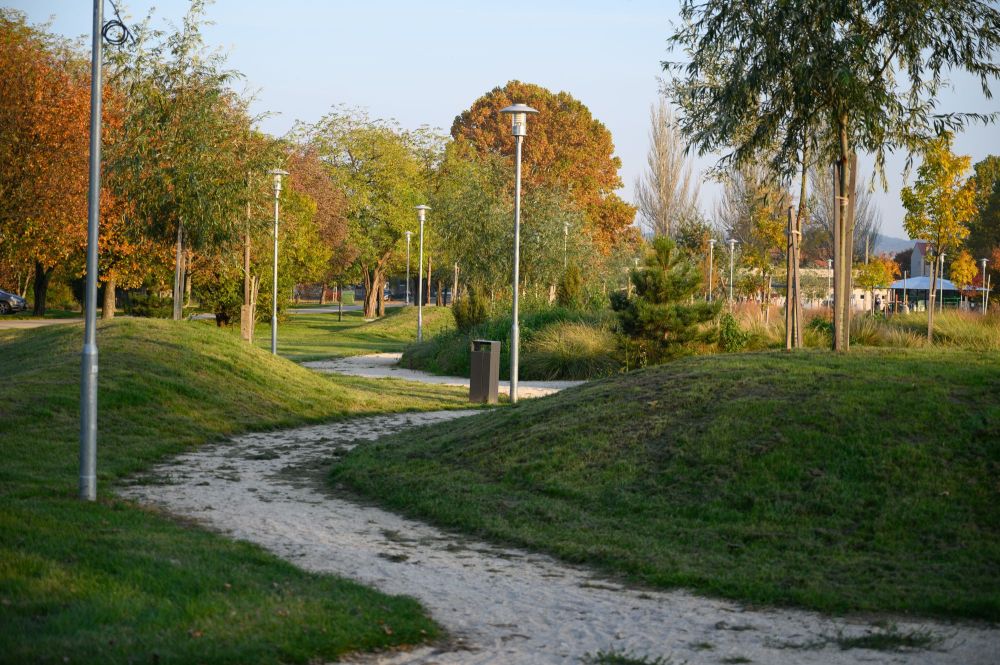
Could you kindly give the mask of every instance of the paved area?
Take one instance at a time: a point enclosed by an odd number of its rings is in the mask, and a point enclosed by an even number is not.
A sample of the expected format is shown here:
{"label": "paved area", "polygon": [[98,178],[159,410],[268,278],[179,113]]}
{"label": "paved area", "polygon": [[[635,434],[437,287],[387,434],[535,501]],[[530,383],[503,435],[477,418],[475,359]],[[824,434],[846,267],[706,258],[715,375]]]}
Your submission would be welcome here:
{"label": "paved area", "polygon": [[347,662],[437,665],[472,664],[535,665],[580,663],[597,653],[631,655],[635,662],[686,664],[752,663],[775,665],[846,665],[850,664],[973,665],[995,664],[1000,653],[1000,631],[991,627],[888,618],[897,633],[927,635],[933,640],[930,648],[887,651],[841,647],[844,639],[886,632],[886,617],[833,618],[802,610],[753,608],[678,591],[665,592],[634,588],[544,556],[513,548],[499,547],[453,534],[356,501],[325,486],[329,466],[355,446],[399,430],[463,417],[490,418],[491,412],[449,412],[381,416],[279,432],[251,434],[176,457],[122,490],[125,495],[195,519],[234,538],[255,542],[302,568],[349,577],[389,593],[415,596],[448,631],[448,641],[410,651],[361,656]]}
{"label": "paved area", "polygon": [[[380,353],[342,358],[305,362],[301,365],[321,372],[373,378],[395,378],[434,384],[464,387],[468,388],[470,383],[469,378],[435,375],[420,371],[398,366],[402,353]],[[584,381],[518,381],[518,397],[539,397],[551,394],[567,388],[582,384]],[[501,394],[509,394],[509,382],[501,382],[497,391]]]}

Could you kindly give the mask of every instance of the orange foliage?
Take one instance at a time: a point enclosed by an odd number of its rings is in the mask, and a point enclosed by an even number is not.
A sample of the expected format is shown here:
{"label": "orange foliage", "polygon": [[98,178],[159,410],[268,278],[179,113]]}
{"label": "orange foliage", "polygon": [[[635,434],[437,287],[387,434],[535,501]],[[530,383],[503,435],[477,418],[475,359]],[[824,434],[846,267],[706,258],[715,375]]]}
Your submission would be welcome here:
{"label": "orange foliage", "polygon": [[594,241],[605,253],[626,236],[635,216],[635,208],[618,197],[614,191],[623,185],[618,173],[622,162],[615,155],[611,133],[602,123],[593,118],[588,108],[566,92],[554,93],[538,85],[512,81],[502,87],[498,87],[476,100],[471,107],[455,119],[450,132],[454,138],[466,141],[481,153],[501,154],[512,160],[515,148],[509,118],[500,115],[500,109],[515,103],[525,103],[540,111],[528,119],[528,134],[523,146],[523,181],[525,186],[544,185],[568,189],[573,199],[585,212]]}

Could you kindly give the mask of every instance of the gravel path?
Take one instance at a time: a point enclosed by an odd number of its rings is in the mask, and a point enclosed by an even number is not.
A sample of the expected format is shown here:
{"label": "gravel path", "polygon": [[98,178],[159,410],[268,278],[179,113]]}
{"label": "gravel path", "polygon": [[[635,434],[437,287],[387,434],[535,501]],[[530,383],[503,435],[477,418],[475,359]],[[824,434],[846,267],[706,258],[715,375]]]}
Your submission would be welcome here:
{"label": "gravel path", "polygon": [[998,662],[1000,631],[991,628],[899,620],[896,631],[932,634],[936,643],[931,649],[890,652],[861,649],[842,650],[836,640],[883,630],[865,619],[837,619],[797,610],[746,609],[735,603],[697,597],[684,592],[662,592],[633,589],[542,555],[476,542],[332,493],[322,481],[330,463],[363,439],[368,440],[405,428],[475,414],[456,411],[383,416],[280,432],[247,435],[178,457],[122,489],[122,494],[195,519],[232,537],[254,542],[305,569],[342,575],[391,593],[415,596],[450,633],[449,642],[408,652],[359,657],[353,662],[427,664],[487,663],[520,664],[575,663],[600,652],[666,659],[671,663],[738,663],[803,664],[890,663],[983,665]]}
{"label": "gravel path", "polygon": [[[333,373],[372,378],[395,378],[434,384],[469,387],[469,378],[434,375],[426,372],[399,367],[398,362],[403,354],[397,353],[380,353],[316,361],[304,362],[303,366],[324,373]],[[545,396],[573,386],[580,385],[583,381],[522,381],[518,382],[518,396],[527,398]],[[509,394],[509,382],[500,381],[498,390],[499,394]]]}

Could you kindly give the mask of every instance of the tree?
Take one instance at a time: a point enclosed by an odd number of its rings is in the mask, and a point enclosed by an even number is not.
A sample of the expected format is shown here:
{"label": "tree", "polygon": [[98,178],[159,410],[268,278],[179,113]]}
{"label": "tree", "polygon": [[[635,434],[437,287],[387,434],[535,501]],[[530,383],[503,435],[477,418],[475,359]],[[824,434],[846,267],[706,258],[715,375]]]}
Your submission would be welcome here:
{"label": "tree", "polygon": [[[810,168],[808,177],[810,184],[811,193],[808,199],[809,221],[804,230],[803,247],[810,258],[825,261],[833,258],[835,222],[837,214],[834,199],[834,183],[830,169]],[[869,187],[864,182],[859,182],[854,189],[854,228],[852,254],[857,257],[864,257],[866,252],[873,255],[882,226],[881,214],[872,198]]]}
{"label": "tree", "polygon": [[657,105],[651,105],[650,110],[649,150],[647,154],[647,171],[635,180],[635,195],[639,213],[647,229],[655,235],[673,237],[675,229],[684,221],[698,216],[697,200],[698,196],[698,185],[691,182],[692,168],[679,132],[675,127],[673,117],[667,100],[661,97]]}
{"label": "tree", "polygon": [[[635,208],[621,200],[615,192],[623,185],[619,175],[620,159],[615,156],[611,133],[602,123],[593,118],[588,108],[566,92],[554,93],[538,85],[512,81],[503,86],[495,88],[475,101],[470,108],[456,117],[451,129],[452,137],[464,139],[479,155],[498,155],[511,165],[514,152],[514,141],[508,121],[500,116],[500,110],[514,103],[525,103],[540,111],[529,120],[529,134],[523,145],[523,180],[526,196],[534,187],[545,186],[568,191],[585,216],[586,227],[597,248],[607,255],[618,242],[630,235],[628,231],[635,217]],[[508,175],[509,187],[513,185],[513,178]]]}
{"label": "tree", "polygon": [[976,191],[975,205],[976,213],[969,225],[970,231],[966,244],[976,257],[981,258],[988,257],[994,247],[1000,247],[1000,156],[990,155],[973,166],[974,172],[973,179]]}
{"label": "tree", "polygon": [[[356,253],[355,261],[361,271],[365,289],[364,315],[370,319],[377,315],[387,271],[394,259],[398,259],[406,230],[412,230],[416,224],[415,206],[425,202],[428,176],[434,153],[438,152],[436,138],[422,130],[412,132],[404,130],[392,121],[374,120],[360,110],[340,109],[330,113],[313,126],[298,128],[310,148],[323,157],[333,181],[348,197],[347,217],[350,243]],[[429,217],[424,234],[429,233],[434,217]]]}
{"label": "tree", "polygon": [[54,270],[79,254],[86,242],[86,223],[88,135],[90,92],[86,64],[69,46],[26,24],[23,14],[0,8],[0,202],[0,228],[3,238],[0,250],[8,261],[29,265],[34,273],[34,314],[44,315],[48,284]]}
{"label": "tree", "polygon": [[918,170],[918,176],[914,187],[904,187],[901,194],[903,204],[907,212],[904,219],[904,226],[910,237],[928,242],[928,256],[931,260],[930,285],[928,313],[928,341],[932,343],[935,291],[940,253],[949,253],[958,247],[968,234],[968,225],[975,213],[975,181],[963,179],[972,160],[967,156],[956,156],[951,151],[952,137],[948,132],[940,137],[928,143],[923,154],[923,161]]}
{"label": "tree", "polygon": [[618,313],[624,331],[630,336],[652,342],[655,346],[651,351],[662,353],[697,338],[699,325],[712,319],[718,312],[721,303],[693,300],[693,296],[702,289],[700,270],[670,238],[660,237],[655,239],[642,269],[635,270],[630,274],[635,296],[613,299],[613,307]]}
{"label": "tree", "polygon": [[144,26],[136,29],[136,42],[111,69],[108,77],[120,88],[128,101],[123,135],[116,150],[108,151],[106,171],[113,193],[129,201],[148,236],[175,240],[174,319],[181,318],[185,272],[185,257],[191,248],[211,247],[231,241],[245,231],[247,221],[244,210],[257,193],[247,186],[247,172],[259,173],[276,166],[268,153],[259,151],[252,132],[248,100],[234,93],[228,86],[240,74],[224,68],[223,56],[206,50],[200,30],[204,22],[205,0],[193,0],[179,31],[168,36]]}
{"label": "tree", "polygon": [[896,253],[894,257],[894,262],[896,263],[899,274],[902,274],[909,271],[910,269],[913,252],[913,247]]}
{"label": "tree", "polygon": [[745,168],[729,174],[725,179],[725,188],[717,210],[718,221],[727,236],[739,241],[741,262],[750,270],[746,276],[752,284],[752,292],[757,294],[765,320],[769,316],[770,294],[776,258],[780,256],[784,242],[785,216],[791,200],[787,191],[773,184],[773,179],[765,167]]}
{"label": "tree", "polygon": [[898,266],[893,258],[884,254],[871,257],[868,263],[861,263],[856,268],[855,282],[871,296],[868,300],[870,311],[874,311],[874,297],[873,293],[876,288],[883,288],[889,285],[900,274]]}
{"label": "tree", "polygon": [[802,0],[790,3],[777,0],[683,0],[681,18],[669,42],[683,50],[689,61],[663,64],[674,76],[667,87],[673,100],[683,112],[679,125],[687,140],[703,154],[727,150],[719,165],[752,163],[767,153],[777,171],[791,178],[796,166],[807,163],[804,152],[814,154],[820,163],[831,159],[837,166],[836,194],[840,205],[835,254],[834,349],[848,350],[850,317],[849,303],[853,226],[852,205],[856,177],[853,157],[858,149],[874,153],[878,174],[883,172],[885,153],[899,148],[912,152],[942,129],[958,129],[971,120],[993,120],[995,115],[935,114],[936,97],[950,68],[963,69],[977,75],[987,96],[989,81],[1000,76],[994,54],[1000,42],[1000,10],[983,0],[927,0],[920,2]]}
{"label": "tree", "polygon": [[977,278],[979,271],[974,258],[968,250],[962,249],[955,260],[951,263],[950,270],[951,280],[962,293],[964,297]]}

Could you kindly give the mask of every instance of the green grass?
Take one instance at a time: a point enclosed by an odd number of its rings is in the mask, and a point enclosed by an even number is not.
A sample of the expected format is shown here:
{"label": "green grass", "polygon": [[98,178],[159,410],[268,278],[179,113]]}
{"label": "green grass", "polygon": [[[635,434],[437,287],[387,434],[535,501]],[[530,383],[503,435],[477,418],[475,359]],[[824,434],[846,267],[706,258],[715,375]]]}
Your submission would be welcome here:
{"label": "green grass", "polygon": [[0,603],[0,662],[62,662],[123,663],[128,662],[281,663],[329,660],[344,652],[423,641],[439,632],[414,600],[387,596],[337,577],[305,573],[250,544],[236,542],[113,497],[114,482],[172,454],[241,432],[385,412],[464,407],[465,392],[394,381],[391,398],[385,382],[319,375],[245,344],[213,328],[192,323],[123,318],[99,326],[100,373],[98,461],[100,501],[91,504],[77,500],[80,324],[0,333],[4,378],[0,383]]}
{"label": "green grass", "polygon": [[333,470],[333,479],[400,511],[474,534],[551,553],[569,561],[587,563],[653,587],[681,587],[753,603],[797,605],[828,612],[877,611],[1000,620],[1000,354],[949,350],[886,351],[871,349],[840,355],[817,351],[696,357],[592,383],[497,412],[400,434],[357,449]]}
{"label": "green grass", "polygon": [[[383,318],[366,323],[361,311],[343,312],[343,321],[338,321],[338,313],[290,314],[286,322],[278,322],[278,354],[298,362],[334,357],[393,352],[402,352],[405,346],[416,339],[417,311],[415,307],[388,308]],[[450,308],[426,306],[423,312],[424,335],[432,336],[454,327]],[[261,348],[270,349],[270,322],[262,322],[257,325],[255,332],[255,344]],[[240,328],[236,325],[229,328],[237,336]]]}

